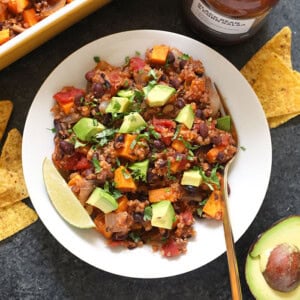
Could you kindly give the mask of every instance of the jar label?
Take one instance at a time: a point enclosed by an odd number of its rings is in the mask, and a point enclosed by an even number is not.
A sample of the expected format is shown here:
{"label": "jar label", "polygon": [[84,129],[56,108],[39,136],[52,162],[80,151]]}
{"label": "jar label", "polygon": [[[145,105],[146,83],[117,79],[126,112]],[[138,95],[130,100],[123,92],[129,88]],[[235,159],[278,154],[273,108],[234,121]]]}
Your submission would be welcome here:
{"label": "jar label", "polygon": [[212,10],[205,5],[203,3],[201,0],[194,0],[191,9],[192,13],[204,24],[210,28],[218,32],[229,34],[240,34],[248,32],[255,21],[255,18],[247,19],[239,19],[229,18],[222,15]]}

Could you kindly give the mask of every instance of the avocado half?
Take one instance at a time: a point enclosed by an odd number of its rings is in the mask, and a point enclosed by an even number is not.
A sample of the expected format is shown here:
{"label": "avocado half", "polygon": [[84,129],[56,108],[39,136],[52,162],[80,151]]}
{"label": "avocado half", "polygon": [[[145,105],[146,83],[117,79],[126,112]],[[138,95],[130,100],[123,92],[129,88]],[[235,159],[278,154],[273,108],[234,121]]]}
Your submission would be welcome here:
{"label": "avocado half", "polygon": [[246,280],[250,290],[257,300],[280,300],[284,299],[289,300],[300,300],[300,284],[294,290],[287,292],[282,292],[272,289],[264,278],[263,271],[265,270],[270,252],[277,246],[284,243],[295,246],[300,250],[300,215],[294,215],[283,219],[276,223],[266,231],[260,235],[250,248],[246,261],[245,272]]}

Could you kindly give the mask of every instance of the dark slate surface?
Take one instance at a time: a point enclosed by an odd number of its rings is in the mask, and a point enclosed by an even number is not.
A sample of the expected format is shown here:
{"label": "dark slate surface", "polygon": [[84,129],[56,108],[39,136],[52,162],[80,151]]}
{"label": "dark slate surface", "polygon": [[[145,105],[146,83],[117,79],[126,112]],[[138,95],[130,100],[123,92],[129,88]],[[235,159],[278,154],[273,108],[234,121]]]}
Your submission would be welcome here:
{"label": "dark slate surface", "polygon": [[[61,246],[50,234],[40,220],[33,225],[12,237],[0,242],[0,299],[177,299],[231,299],[226,258],[225,254],[205,266],[186,274],[170,278],[150,280],[132,279],[116,276],[94,268],[79,260]],[[150,1],[146,0],[123,0],[114,2],[91,15],[0,72],[0,98],[13,100],[15,105],[9,128],[17,127],[22,132],[27,113],[33,99],[40,86],[54,67],[75,50],[89,42],[109,34],[132,29],[156,29],[176,32],[198,39],[184,23],[179,0]],[[256,236],[278,219],[293,214],[300,214],[300,153],[299,149],[300,139],[300,119],[299,117],[278,128],[271,130],[273,149],[273,164],[270,182],[264,202],[255,220],[236,245],[244,299],[252,299],[244,278],[244,267],[247,250]],[[273,34],[288,24],[293,30],[293,64],[295,69],[300,70],[300,25],[299,20],[300,0],[282,0],[269,17],[268,22],[256,36],[243,44],[229,47],[214,47],[239,69]],[[30,199],[25,200],[30,204]],[[249,185],[249,189],[255,188]]]}

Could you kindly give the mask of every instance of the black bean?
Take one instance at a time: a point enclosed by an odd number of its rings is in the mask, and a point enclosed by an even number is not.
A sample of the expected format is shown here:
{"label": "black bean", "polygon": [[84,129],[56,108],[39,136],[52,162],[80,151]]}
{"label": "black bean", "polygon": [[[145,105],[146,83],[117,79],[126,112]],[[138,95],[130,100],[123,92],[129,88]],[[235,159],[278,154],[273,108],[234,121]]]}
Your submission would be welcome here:
{"label": "black bean", "polygon": [[86,80],[91,82],[95,74],[95,71],[93,70],[89,71],[85,74],[85,76]]}
{"label": "black bean", "polygon": [[186,191],[190,193],[194,193],[198,192],[198,188],[194,186],[190,185],[185,185],[183,186]]}
{"label": "black bean", "polygon": [[162,74],[160,78],[161,81],[165,81],[166,82],[168,78],[165,74]]}
{"label": "black bean", "polygon": [[165,148],[165,147],[164,143],[160,140],[154,140],[153,143],[154,147],[158,150],[161,150]]}
{"label": "black bean", "polygon": [[63,130],[63,129],[62,125],[60,121],[56,119],[54,119],[54,126],[57,133],[62,130]]}
{"label": "black bean", "polygon": [[128,235],[127,233],[121,232],[116,232],[112,234],[112,240],[118,241],[122,241],[127,239]]}
{"label": "black bean", "polygon": [[171,80],[169,81],[172,86],[176,89],[179,89],[181,83],[179,79],[177,78],[171,78],[173,79],[169,79]]}
{"label": "black bean", "polygon": [[217,157],[217,161],[222,162],[224,162],[226,158],[225,159],[225,155],[224,152],[218,152]]}
{"label": "black bean", "polygon": [[185,102],[183,98],[179,97],[179,99],[178,97],[175,103],[176,106],[181,109],[182,108],[185,106]]}
{"label": "black bean", "polygon": [[200,122],[199,129],[199,134],[204,138],[206,138],[208,135],[208,125],[207,127],[206,123],[202,122],[201,124]]}
{"label": "black bean", "polygon": [[61,140],[59,144],[60,148],[64,154],[72,154],[74,151],[74,145],[64,140]]}
{"label": "black bean", "polygon": [[147,182],[150,183],[154,183],[158,181],[159,180],[160,180],[159,176],[158,175],[153,173],[152,170],[153,169],[149,169],[147,173]]}
{"label": "black bean", "polygon": [[167,55],[167,63],[172,64],[173,64],[175,60],[175,56],[174,55],[170,50]]}
{"label": "black bean", "polygon": [[219,136],[215,136],[211,138],[211,142],[217,146],[219,146],[222,142],[222,138]]}
{"label": "black bean", "polygon": [[183,69],[185,66],[187,62],[186,60],[181,60],[179,64],[180,69]]}
{"label": "black bean", "polygon": [[204,119],[205,118],[204,115],[203,111],[200,109],[196,109],[196,110],[195,114],[197,118]]}
{"label": "black bean", "polygon": [[80,95],[76,95],[74,101],[75,105],[77,106],[81,106],[83,103],[84,97]]}
{"label": "black bean", "polygon": [[125,140],[125,136],[122,134],[121,134],[117,136],[115,140],[116,142],[123,143]]}
{"label": "black bean", "polygon": [[204,75],[203,71],[196,70],[195,73],[198,77],[202,77]]}
{"label": "black bean", "polygon": [[133,214],[133,218],[135,222],[140,223],[144,222],[143,221],[143,213],[134,212]]}
{"label": "black bean", "polygon": [[91,89],[95,97],[100,98],[104,95],[105,91],[103,85],[100,83],[93,83]]}
{"label": "black bean", "polygon": [[[110,125],[111,121],[112,121],[112,117],[111,114],[103,114],[102,118],[101,119],[101,123],[106,126]],[[99,109],[98,107],[98,111],[99,113]]]}

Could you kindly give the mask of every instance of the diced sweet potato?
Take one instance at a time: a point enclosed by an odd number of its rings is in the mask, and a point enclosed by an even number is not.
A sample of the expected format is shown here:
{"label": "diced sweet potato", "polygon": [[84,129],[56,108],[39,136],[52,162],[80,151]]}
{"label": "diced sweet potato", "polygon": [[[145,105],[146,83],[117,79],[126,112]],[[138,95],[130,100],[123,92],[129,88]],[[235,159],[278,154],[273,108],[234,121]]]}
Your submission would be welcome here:
{"label": "diced sweet potato", "polygon": [[30,3],[29,0],[9,0],[8,3],[8,8],[13,14],[17,14],[21,13],[28,7]]}
{"label": "diced sweet potato", "polygon": [[10,36],[9,29],[4,29],[0,31],[0,45],[4,44],[6,42],[10,39]]}
{"label": "diced sweet potato", "polygon": [[217,162],[217,160],[218,154],[222,152],[223,150],[224,152],[225,147],[223,146],[217,146],[212,148],[207,152],[206,157],[206,158],[209,163],[213,163]]}
{"label": "diced sweet potato", "polygon": [[167,61],[167,56],[169,51],[169,47],[164,45],[158,45],[154,46],[150,55],[150,59],[151,63],[158,64],[162,64],[162,65],[166,63]]}
{"label": "diced sweet potato", "polygon": [[179,140],[175,140],[171,143],[173,144],[171,145],[173,149],[175,149],[177,152],[182,153],[184,152],[186,148],[183,142]]}
{"label": "diced sweet potato", "polygon": [[34,25],[38,22],[38,20],[35,10],[32,8],[28,9],[27,9],[23,11],[23,16],[24,20],[28,25],[30,27]]}
{"label": "diced sweet potato", "polygon": [[112,232],[107,231],[106,228],[105,220],[104,215],[100,214],[98,214],[94,220],[94,222],[96,226],[96,230],[101,233],[104,237],[108,239],[111,238],[112,234]]}
{"label": "diced sweet potato", "polygon": [[7,4],[1,3],[0,4],[0,21],[3,21],[7,19]]}
{"label": "diced sweet potato", "polygon": [[173,202],[175,202],[177,199],[177,194],[175,193],[174,192],[171,187],[165,187],[167,188],[162,188],[151,190],[149,190],[148,194],[150,203],[154,203],[159,202],[163,200],[167,200]]}
{"label": "diced sweet potato", "polygon": [[133,151],[134,147],[132,147],[133,143],[137,136],[138,135],[126,134],[124,136],[124,146],[116,150],[116,153],[118,157],[120,157],[133,161],[134,161],[138,158],[134,155]]}
{"label": "diced sweet potato", "polygon": [[135,192],[137,189],[137,187],[134,181],[129,172],[124,166],[120,166],[120,167],[116,169],[114,173],[114,177],[115,187],[122,192]]}
{"label": "diced sweet potato", "polygon": [[204,213],[210,218],[212,218],[218,220],[222,220],[223,215],[224,211],[224,203],[222,193],[220,190],[214,190],[211,194],[203,208],[203,213]]}
{"label": "diced sweet potato", "polygon": [[125,195],[121,197],[118,200],[118,207],[116,211],[115,211],[116,213],[126,211],[127,209],[128,203],[128,199]]}

